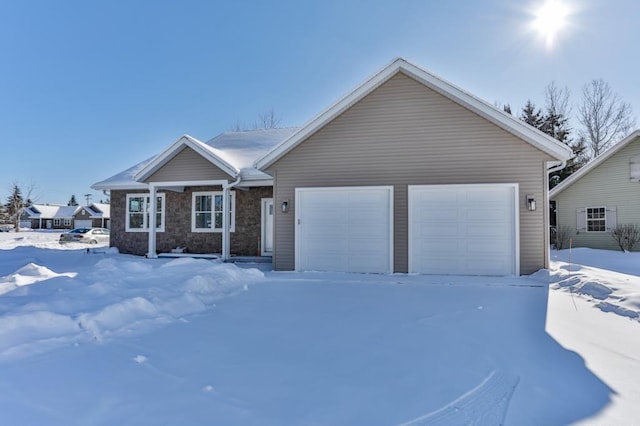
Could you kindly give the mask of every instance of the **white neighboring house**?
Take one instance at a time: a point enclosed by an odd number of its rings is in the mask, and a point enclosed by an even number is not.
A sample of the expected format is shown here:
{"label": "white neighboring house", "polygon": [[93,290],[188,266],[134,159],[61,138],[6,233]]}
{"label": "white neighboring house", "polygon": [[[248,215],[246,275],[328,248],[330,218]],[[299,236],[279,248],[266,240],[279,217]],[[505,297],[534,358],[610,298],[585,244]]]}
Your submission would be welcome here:
{"label": "white neighboring house", "polygon": [[33,204],[23,209],[20,219],[20,226],[25,228],[38,229],[72,229],[74,226],[74,215],[83,208],[79,206],[73,206],[46,204]]}

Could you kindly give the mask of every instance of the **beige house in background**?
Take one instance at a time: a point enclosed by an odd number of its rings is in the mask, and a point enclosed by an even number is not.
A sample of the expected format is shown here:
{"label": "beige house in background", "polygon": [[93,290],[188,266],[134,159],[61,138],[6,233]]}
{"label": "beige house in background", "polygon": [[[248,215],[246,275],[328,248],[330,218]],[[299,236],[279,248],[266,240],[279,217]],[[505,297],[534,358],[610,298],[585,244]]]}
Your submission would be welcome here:
{"label": "beige house in background", "polygon": [[558,229],[565,227],[569,230],[573,246],[618,250],[620,249],[610,233],[619,224],[635,224],[640,226],[640,130],[637,130],[583,167],[550,191],[550,199],[555,201],[557,225]]}
{"label": "beige house in background", "polygon": [[406,272],[432,274],[507,275],[527,274],[548,266],[548,169],[561,166],[573,155],[568,147],[486,102],[403,59],[398,58],[303,127],[259,132],[227,132],[205,143],[185,135],[160,154],[92,187],[111,192],[111,244],[126,252],[155,257],[177,246],[186,246],[194,253],[220,253],[223,260],[235,255],[271,255],[275,270],[310,270],[379,273]]}

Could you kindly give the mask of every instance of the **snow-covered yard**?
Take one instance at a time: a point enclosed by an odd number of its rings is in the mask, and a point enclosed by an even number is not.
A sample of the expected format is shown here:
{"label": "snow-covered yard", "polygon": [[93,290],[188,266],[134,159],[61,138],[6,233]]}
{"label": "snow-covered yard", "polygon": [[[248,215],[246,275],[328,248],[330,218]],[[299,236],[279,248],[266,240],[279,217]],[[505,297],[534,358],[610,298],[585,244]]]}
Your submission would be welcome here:
{"label": "snow-covered yard", "polygon": [[207,260],[181,259],[142,259],[97,246],[88,254],[85,246],[58,245],[56,233],[0,233],[0,408],[2,424],[38,425],[187,424],[295,425],[500,424],[633,424],[640,416],[640,321],[640,253],[605,252],[583,249],[573,250],[570,266],[567,251],[553,253],[555,272],[540,271],[532,277],[500,278],[270,272]]}

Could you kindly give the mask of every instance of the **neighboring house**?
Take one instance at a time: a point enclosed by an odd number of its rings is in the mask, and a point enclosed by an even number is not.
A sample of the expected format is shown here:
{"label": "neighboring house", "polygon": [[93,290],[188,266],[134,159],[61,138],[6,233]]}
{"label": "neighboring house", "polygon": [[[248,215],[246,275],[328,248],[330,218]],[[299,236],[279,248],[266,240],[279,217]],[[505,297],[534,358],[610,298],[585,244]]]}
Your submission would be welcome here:
{"label": "neighboring house", "polygon": [[[404,272],[439,274],[502,275],[528,274],[548,265],[548,169],[570,158],[571,149],[510,115],[403,59],[396,60],[300,129],[224,134],[205,144],[185,135],[159,155],[111,178],[93,185],[94,189],[111,191],[112,216],[111,243],[123,251],[152,256],[179,246],[197,252],[220,252],[225,259],[231,254],[272,254],[276,270],[324,270],[383,273]],[[270,143],[258,143],[268,136]]]}
{"label": "neighboring house", "polygon": [[79,206],[69,206],[42,204],[34,204],[23,209],[20,219],[20,226],[35,229],[69,229],[73,228],[74,215],[82,208]]}
{"label": "neighboring house", "polygon": [[637,130],[584,166],[550,191],[550,199],[555,201],[557,229],[565,228],[570,231],[573,246],[603,249],[620,249],[610,233],[619,224],[635,224],[640,226],[640,130]]}
{"label": "neighboring house", "polygon": [[92,203],[91,205],[82,207],[80,210],[75,213],[73,220],[74,228],[89,227],[110,228],[110,205],[101,203]]}

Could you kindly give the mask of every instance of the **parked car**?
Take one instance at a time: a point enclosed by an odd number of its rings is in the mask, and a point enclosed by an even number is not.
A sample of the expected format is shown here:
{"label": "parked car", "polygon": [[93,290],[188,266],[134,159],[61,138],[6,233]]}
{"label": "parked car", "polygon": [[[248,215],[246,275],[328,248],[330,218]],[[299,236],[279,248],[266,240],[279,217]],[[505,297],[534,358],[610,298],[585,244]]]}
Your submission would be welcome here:
{"label": "parked car", "polygon": [[74,242],[93,244],[104,243],[108,243],[110,236],[110,230],[105,228],[77,228],[60,235],[59,243]]}

